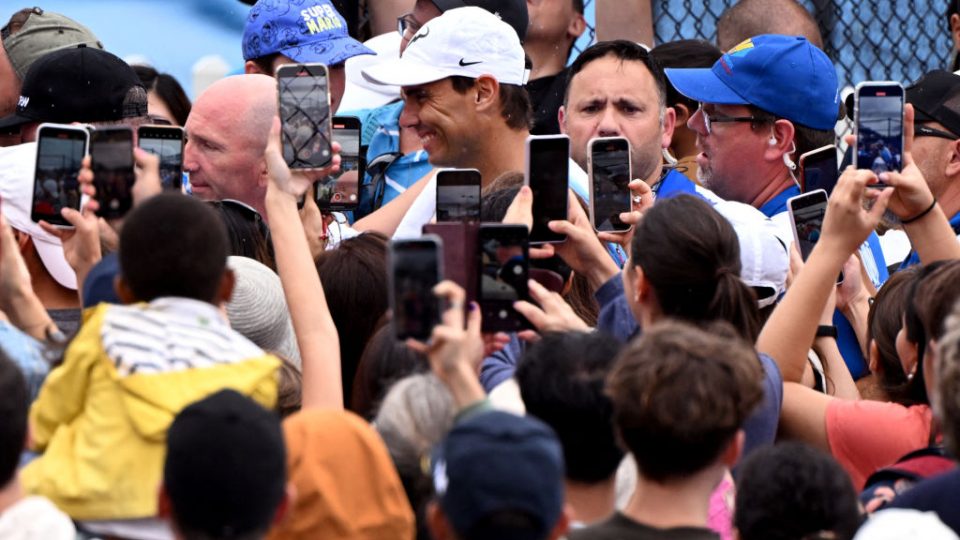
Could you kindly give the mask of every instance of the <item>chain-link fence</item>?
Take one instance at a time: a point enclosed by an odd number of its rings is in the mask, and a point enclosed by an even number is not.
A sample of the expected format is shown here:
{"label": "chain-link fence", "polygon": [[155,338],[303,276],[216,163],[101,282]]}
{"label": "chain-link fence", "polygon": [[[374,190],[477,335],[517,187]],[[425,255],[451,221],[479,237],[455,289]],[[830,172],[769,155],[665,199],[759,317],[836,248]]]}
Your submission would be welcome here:
{"label": "chain-link fence", "polygon": [[[948,67],[951,42],[944,13],[946,0],[801,0],[802,4],[815,16],[824,40],[824,50],[835,63],[841,87],[850,86],[865,80],[894,80],[906,83],[915,80],[929,70]],[[697,38],[716,42],[716,22],[725,9],[737,0],[653,0],[655,42]]]}

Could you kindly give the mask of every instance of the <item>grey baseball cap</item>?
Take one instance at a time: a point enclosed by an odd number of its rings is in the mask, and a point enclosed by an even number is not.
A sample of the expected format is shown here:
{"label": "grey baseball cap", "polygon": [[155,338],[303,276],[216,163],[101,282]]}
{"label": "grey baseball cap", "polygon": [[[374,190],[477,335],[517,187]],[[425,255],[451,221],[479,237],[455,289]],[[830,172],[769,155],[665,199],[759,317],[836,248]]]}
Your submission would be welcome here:
{"label": "grey baseball cap", "polygon": [[63,15],[35,7],[18,11],[0,31],[0,37],[7,55],[18,77],[22,81],[30,67],[35,61],[51,52],[67,48],[75,47],[82,44],[92,48],[103,49],[102,43],[88,28]]}

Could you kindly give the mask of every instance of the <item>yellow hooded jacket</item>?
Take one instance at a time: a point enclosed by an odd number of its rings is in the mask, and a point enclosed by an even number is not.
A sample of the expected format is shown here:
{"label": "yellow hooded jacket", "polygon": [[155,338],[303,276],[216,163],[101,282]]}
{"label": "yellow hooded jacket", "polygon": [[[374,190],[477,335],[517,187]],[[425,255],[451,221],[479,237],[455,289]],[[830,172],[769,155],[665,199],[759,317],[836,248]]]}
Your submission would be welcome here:
{"label": "yellow hooded jacket", "polygon": [[213,305],[183,298],[160,298],[148,304],[120,306],[102,304],[85,312],[85,323],[67,349],[64,363],[50,373],[30,411],[32,446],[44,454],[21,470],[21,482],[28,493],[46,496],[74,519],[87,520],[146,518],[156,516],[158,491],[161,484],[167,429],[178,412],[189,404],[222,389],[231,388],[272,409],[276,404],[279,361],[230,328]]}

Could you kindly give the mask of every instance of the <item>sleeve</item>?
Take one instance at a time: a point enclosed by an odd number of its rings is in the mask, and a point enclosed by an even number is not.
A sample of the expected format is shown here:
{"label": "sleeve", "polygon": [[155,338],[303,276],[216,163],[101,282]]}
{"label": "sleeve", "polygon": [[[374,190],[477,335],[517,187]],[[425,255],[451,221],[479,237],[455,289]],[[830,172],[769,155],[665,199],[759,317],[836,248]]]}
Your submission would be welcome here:
{"label": "sleeve", "polygon": [[597,324],[597,329],[610,335],[622,342],[626,342],[639,331],[639,327],[629,307],[623,290],[622,274],[618,274],[602,285],[595,293],[595,297],[599,305],[599,312]]}
{"label": "sleeve", "polygon": [[522,353],[522,345],[516,334],[511,334],[509,343],[505,346],[503,350],[496,352],[484,359],[481,365],[480,380],[485,392],[489,393],[500,384],[513,376],[516,369],[517,363]]}
{"label": "sleeve", "polygon": [[50,372],[40,389],[39,395],[31,407],[29,415],[29,421],[33,449],[40,450],[44,449],[59,426],[69,423],[82,412],[91,380],[91,376],[96,364],[104,355],[99,334],[104,310],[108,308],[107,304],[94,308],[95,313],[89,318],[66,350],[63,363]]}

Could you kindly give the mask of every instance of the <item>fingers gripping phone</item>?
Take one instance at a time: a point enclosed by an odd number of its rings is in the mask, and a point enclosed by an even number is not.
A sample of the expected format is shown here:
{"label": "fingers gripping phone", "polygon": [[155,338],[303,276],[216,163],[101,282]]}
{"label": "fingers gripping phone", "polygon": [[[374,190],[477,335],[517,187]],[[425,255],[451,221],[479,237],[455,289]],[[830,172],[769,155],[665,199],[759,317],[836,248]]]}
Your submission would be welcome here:
{"label": "fingers gripping phone", "polygon": [[481,173],[475,169],[446,169],[437,172],[436,207],[436,214],[437,222],[479,222],[481,206]]}
{"label": "fingers gripping phone", "polygon": [[276,71],[281,125],[281,138],[284,158],[290,169],[317,169],[328,165],[332,159],[331,140],[332,140],[328,72],[325,65],[318,63],[290,64],[279,66]]}
{"label": "fingers gripping phone", "polygon": [[160,161],[160,172],[161,184],[164,190],[173,191],[181,191],[182,187],[184,131],[181,127],[173,126],[145,125],[138,128],[138,147],[159,157]]}
{"label": "fingers gripping phone", "polygon": [[59,227],[72,227],[61,215],[62,208],[80,209],[81,197],[78,178],[82,161],[88,150],[89,134],[84,127],[45,123],[39,126],[37,134],[37,151],[30,219],[35,222],[42,220]]}
{"label": "fingers gripping phone", "polygon": [[[855,156],[857,169],[870,169],[878,175],[885,171],[901,171],[904,145],[903,133],[904,89],[900,83],[887,81],[869,81],[858,84],[855,91],[855,127],[856,141]],[[886,187],[882,184],[872,184],[871,187]]]}
{"label": "fingers gripping phone", "polygon": [[[828,199],[826,191],[822,189],[814,191],[790,198],[787,202],[788,211],[793,229],[795,241],[802,259],[806,261],[820,237],[827,207]],[[844,281],[842,271],[836,283]]]}
{"label": "fingers gripping phone", "polygon": [[829,196],[836,184],[839,176],[837,149],[835,145],[827,145],[803,154],[799,157],[802,192],[806,193],[822,189]]}
{"label": "fingers gripping phone", "polygon": [[528,253],[528,230],[524,225],[482,224],[480,228],[479,243],[480,284],[479,299],[482,317],[482,331],[487,332],[512,332],[531,327],[530,322],[513,308],[513,302],[520,300],[529,300],[528,285],[529,270]]}
{"label": "fingers gripping phone", "polygon": [[629,230],[630,226],[620,219],[620,214],[631,211],[631,194],[629,188],[631,173],[630,144],[626,138],[593,138],[588,143],[589,152],[590,204],[590,218],[595,230],[599,232],[620,232]]}
{"label": "fingers gripping phone", "polygon": [[390,273],[390,302],[394,331],[397,338],[403,340],[410,338],[422,341],[428,341],[435,326],[440,323],[441,311],[440,299],[434,294],[433,289],[442,279],[442,245],[439,237],[427,235],[419,239],[411,240],[400,240],[391,242],[388,254]]}
{"label": "fingers gripping phone", "polygon": [[93,130],[90,135],[90,152],[97,200],[100,206],[98,216],[110,219],[123,217],[133,206],[132,188],[135,181],[133,151],[133,131],[128,127],[112,127]]}
{"label": "fingers gripping phone", "polygon": [[341,159],[340,170],[336,173],[325,177],[316,183],[314,193],[316,202],[319,208],[324,211],[345,211],[355,209],[359,203],[359,181],[364,177],[364,156],[360,155],[361,143],[361,122],[359,118],[350,116],[335,116],[333,120],[332,135],[334,141],[339,143],[341,147]]}
{"label": "fingers gripping phone", "polygon": [[570,141],[566,135],[551,135],[549,136],[529,136],[526,141],[526,160],[525,183],[533,191],[533,224],[529,239],[530,243],[551,243],[562,242],[567,236],[551,231],[548,224],[552,220],[567,220]]}

